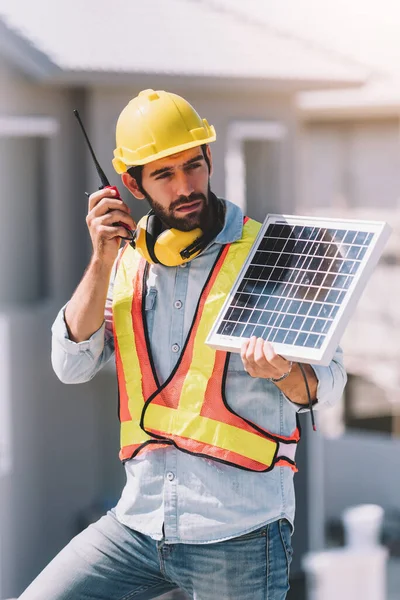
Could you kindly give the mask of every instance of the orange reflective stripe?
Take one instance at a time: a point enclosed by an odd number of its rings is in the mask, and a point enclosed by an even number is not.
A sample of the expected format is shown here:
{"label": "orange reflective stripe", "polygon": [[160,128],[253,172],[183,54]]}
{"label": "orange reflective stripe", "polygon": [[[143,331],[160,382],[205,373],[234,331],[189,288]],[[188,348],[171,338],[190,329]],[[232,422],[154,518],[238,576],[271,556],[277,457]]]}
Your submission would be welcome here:
{"label": "orange reflective stripe", "polygon": [[261,437],[265,437],[262,432],[275,440],[284,440],[290,442],[294,442],[300,440],[300,433],[297,427],[290,436],[273,435],[256,424],[250,422],[235,414],[229,406],[224,396],[223,382],[226,360],[226,353],[221,351],[216,351],[216,357],[215,366],[212,377],[209,380],[204,400],[201,411],[201,415],[219,421],[229,424],[239,426],[245,430],[250,431]]}

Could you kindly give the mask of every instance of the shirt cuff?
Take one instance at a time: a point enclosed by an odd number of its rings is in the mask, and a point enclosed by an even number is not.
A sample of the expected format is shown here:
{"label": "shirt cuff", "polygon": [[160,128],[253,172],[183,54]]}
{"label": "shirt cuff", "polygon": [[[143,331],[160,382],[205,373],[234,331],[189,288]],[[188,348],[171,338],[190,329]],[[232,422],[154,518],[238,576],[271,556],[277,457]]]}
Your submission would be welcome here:
{"label": "shirt cuff", "polygon": [[88,352],[88,351],[94,356],[100,355],[104,346],[105,322],[103,322],[101,326],[88,340],[77,342],[70,340],[65,320],[65,310],[67,305],[65,305],[59,312],[52,326],[52,333],[53,337],[68,354],[75,355]]}

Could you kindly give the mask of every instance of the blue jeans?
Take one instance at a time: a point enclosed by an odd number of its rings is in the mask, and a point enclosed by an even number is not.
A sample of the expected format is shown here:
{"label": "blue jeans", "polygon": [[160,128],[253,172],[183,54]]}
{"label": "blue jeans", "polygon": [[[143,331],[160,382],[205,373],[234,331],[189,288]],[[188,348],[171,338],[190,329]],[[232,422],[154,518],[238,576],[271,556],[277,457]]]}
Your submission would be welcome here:
{"label": "blue jeans", "polygon": [[289,570],[291,559],[291,527],[285,519],[274,522],[257,530],[234,539],[210,544],[167,544],[163,541],[156,541],[123,525],[117,520],[112,510],[105,516],[74,538],[39,575],[21,596],[21,600],[149,600],[179,587],[195,600],[284,600],[289,587]]}

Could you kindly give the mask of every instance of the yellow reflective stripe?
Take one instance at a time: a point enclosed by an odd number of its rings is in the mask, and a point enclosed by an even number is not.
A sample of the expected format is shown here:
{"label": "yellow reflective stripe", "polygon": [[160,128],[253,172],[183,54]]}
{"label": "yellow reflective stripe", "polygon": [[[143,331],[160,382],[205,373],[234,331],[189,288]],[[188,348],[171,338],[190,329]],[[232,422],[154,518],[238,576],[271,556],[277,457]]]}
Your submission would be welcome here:
{"label": "yellow reflective stripe", "polygon": [[219,422],[209,418],[194,414],[190,411],[176,410],[150,403],[146,409],[145,418],[145,425],[149,428],[162,432],[167,431],[179,436],[208,444],[221,449],[231,451],[267,466],[272,464],[277,446],[276,442],[231,425]]}
{"label": "yellow reflective stripe", "polygon": [[151,438],[151,436],[147,435],[140,427],[136,421],[125,421],[121,423],[120,436],[121,444],[121,448],[134,444],[139,444],[145,442]]}
{"label": "yellow reflective stripe", "polygon": [[133,293],[133,281],[139,265],[140,255],[129,246],[124,252],[118,268],[114,284],[113,309],[113,317],[125,382],[128,398],[128,406],[132,421],[121,423],[121,447],[150,439],[148,435],[143,432],[139,425],[144,404],[144,399],[142,393],[142,375],[134,335],[131,316]]}
{"label": "yellow reflective stripe", "polygon": [[204,343],[226,298],[231,289],[261,226],[258,222],[250,220],[243,226],[243,235],[241,240],[231,245],[207,298],[194,342],[192,361],[183,385],[179,404],[179,408],[200,414],[208,382],[213,372],[216,355],[216,351]]}

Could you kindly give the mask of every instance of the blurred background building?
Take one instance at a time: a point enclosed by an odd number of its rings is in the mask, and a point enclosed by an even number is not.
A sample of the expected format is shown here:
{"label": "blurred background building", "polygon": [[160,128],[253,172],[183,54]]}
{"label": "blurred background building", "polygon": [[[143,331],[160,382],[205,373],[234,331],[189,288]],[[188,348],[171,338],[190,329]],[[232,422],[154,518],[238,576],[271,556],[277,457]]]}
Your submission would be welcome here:
{"label": "blurred background building", "polygon": [[[144,88],[165,89],[183,95],[217,128],[217,141],[212,147],[214,160],[213,191],[241,205],[248,215],[263,221],[268,211],[387,220],[395,231],[343,340],[350,379],[342,405],[320,416],[320,434],[311,436],[306,428],[300,451],[300,472],[296,477],[298,505],[293,572],[294,597],[301,600],[301,557],[305,552],[341,543],[340,514],[346,506],[373,501],[387,509],[383,535],[393,554],[400,554],[400,480],[398,470],[400,445],[399,350],[398,268],[399,258],[400,139],[399,122],[400,92],[398,35],[400,11],[394,0],[368,3],[321,0],[155,0],[112,3],[39,0],[35,2],[0,0],[0,386],[0,599],[18,595],[69,539],[91,520],[116,502],[125,477],[117,456],[119,431],[116,386],[112,365],[89,383],[78,386],[61,385],[50,367],[50,326],[59,308],[67,301],[82,275],[91,253],[85,221],[87,203],[83,192],[95,190],[100,184],[72,111],[78,107],[100,162],[113,184],[120,184],[111,166],[115,125],[119,112],[134,95]],[[126,197],[137,220],[147,208]]]}

